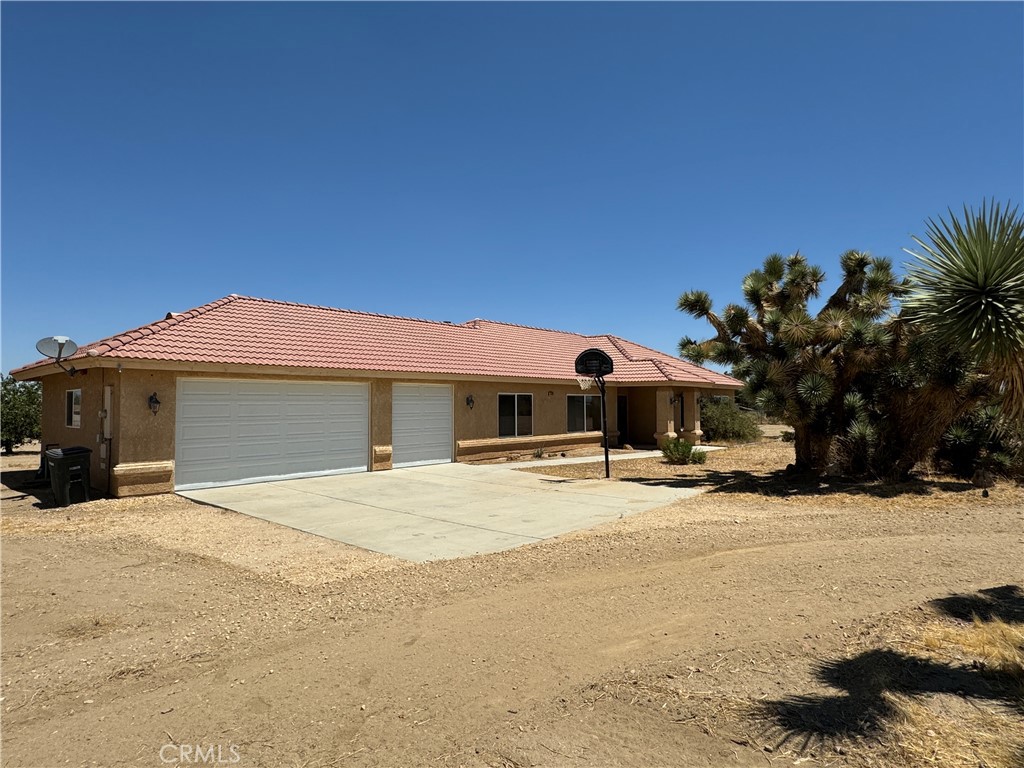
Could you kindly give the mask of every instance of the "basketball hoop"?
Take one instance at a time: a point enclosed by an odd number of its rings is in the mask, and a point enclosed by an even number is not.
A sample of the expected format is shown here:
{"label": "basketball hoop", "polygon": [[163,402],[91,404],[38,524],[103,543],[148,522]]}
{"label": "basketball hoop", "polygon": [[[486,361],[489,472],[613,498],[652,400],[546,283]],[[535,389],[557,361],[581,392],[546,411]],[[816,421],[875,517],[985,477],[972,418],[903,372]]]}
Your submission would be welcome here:
{"label": "basketball hoop", "polygon": [[614,363],[610,356],[602,350],[597,348],[590,348],[580,353],[575,360],[574,367],[578,384],[583,391],[587,391],[596,383],[601,395],[601,421],[605,463],[605,477],[610,479],[609,447],[608,434],[605,377],[613,373],[614,369]]}

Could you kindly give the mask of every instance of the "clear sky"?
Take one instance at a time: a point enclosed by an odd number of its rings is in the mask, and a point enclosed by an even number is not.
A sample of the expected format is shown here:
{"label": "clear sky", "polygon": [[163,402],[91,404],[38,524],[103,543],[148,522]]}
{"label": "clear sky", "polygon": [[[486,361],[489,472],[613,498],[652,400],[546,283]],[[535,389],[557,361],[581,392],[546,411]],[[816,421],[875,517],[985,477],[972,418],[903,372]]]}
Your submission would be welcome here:
{"label": "clear sky", "polygon": [[455,322],[477,317],[590,333],[610,332],[674,353],[680,336],[706,337],[708,328],[674,309],[679,293],[692,287],[709,290],[719,306],[739,298],[739,280],[769,253],[800,250],[834,276],[840,252],[854,247],[900,261],[927,218],[989,197],[1021,203],[1024,189],[1024,3],[646,4],[2,3],[2,370],[37,359],[33,343],[42,336],[65,333],[82,344],[233,293]]}

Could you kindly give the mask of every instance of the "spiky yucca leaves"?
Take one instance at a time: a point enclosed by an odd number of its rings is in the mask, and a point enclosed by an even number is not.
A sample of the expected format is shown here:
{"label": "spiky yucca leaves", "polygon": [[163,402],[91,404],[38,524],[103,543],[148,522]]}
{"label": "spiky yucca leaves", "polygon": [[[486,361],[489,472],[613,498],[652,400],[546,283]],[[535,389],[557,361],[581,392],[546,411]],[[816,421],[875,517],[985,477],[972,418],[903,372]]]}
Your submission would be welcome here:
{"label": "spiky yucca leaves", "polygon": [[948,222],[942,218],[927,221],[927,240],[914,237],[920,251],[907,250],[917,261],[908,267],[915,287],[904,302],[904,310],[910,320],[924,324],[948,344],[968,350],[993,376],[1002,388],[1004,413],[1013,420],[1024,420],[1024,218],[1017,207],[1011,209],[996,203],[983,203],[979,211],[964,207],[962,221],[950,209]]}
{"label": "spiky yucca leaves", "polygon": [[866,417],[877,438],[870,452],[870,466],[874,474],[898,480],[906,479],[915,465],[926,459],[950,424],[991,395],[991,388],[986,378],[978,376],[977,367],[967,355],[919,331],[899,334],[889,333],[890,341],[876,357],[873,368],[857,377],[852,385],[862,400],[860,404],[850,403],[857,418]]}
{"label": "spiky yucca leaves", "polygon": [[857,376],[873,365],[892,338],[885,326],[891,301],[904,295],[907,285],[893,275],[891,262],[852,250],[842,256],[843,282],[816,317],[809,313],[808,302],[818,296],[826,273],[798,253],[788,257],[773,254],[743,280],[742,290],[746,306],[728,305],[719,318],[706,291],[690,291],[680,296],[678,308],[694,317],[706,319],[717,335],[700,343],[685,338],[680,344],[681,355],[698,364],[708,361],[731,366],[747,382],[743,398],[794,427],[798,468],[821,472],[828,462],[832,439],[846,432],[851,418],[842,400]]}

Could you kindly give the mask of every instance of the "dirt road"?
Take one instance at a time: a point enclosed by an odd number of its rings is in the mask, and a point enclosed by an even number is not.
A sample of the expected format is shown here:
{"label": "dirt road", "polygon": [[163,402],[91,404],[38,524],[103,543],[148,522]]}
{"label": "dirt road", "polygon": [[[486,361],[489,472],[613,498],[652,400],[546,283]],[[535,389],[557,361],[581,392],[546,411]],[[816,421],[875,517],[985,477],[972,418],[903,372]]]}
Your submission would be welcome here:
{"label": "dirt road", "polygon": [[[811,668],[885,632],[895,619],[936,597],[1022,581],[1024,518],[1015,490],[986,498],[962,489],[946,503],[901,496],[878,505],[856,497],[824,504],[751,494],[709,495],[608,526],[496,555],[414,566],[327,542],[176,499],[92,503],[65,511],[36,509],[29,499],[5,502],[3,549],[3,765],[188,765],[215,753],[223,765],[522,765],[791,765],[790,745],[723,715],[722,701],[748,701],[820,691]],[[647,694],[656,679],[668,682],[696,713],[686,720]],[[861,764],[862,755],[808,750],[809,764]]]}

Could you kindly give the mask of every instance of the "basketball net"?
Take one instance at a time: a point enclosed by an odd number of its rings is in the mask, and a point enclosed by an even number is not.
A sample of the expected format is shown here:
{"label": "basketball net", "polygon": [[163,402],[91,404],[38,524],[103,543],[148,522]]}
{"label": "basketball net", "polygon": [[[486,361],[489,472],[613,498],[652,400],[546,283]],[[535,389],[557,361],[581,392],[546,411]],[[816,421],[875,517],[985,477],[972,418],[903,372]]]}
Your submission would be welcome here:
{"label": "basketball net", "polygon": [[586,391],[590,389],[593,385],[595,380],[591,377],[577,376],[576,379],[582,391]]}

